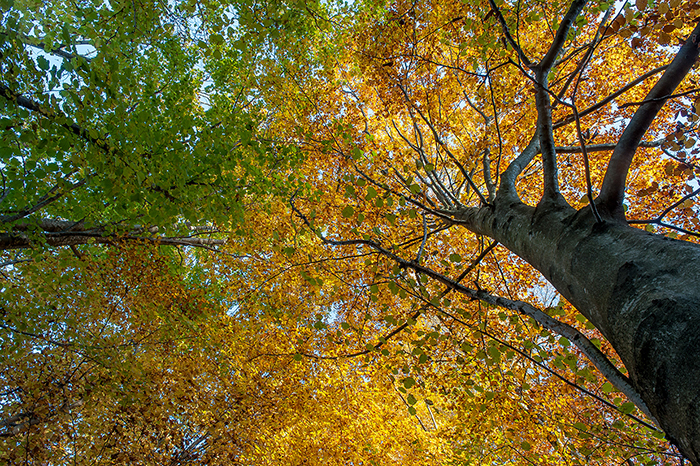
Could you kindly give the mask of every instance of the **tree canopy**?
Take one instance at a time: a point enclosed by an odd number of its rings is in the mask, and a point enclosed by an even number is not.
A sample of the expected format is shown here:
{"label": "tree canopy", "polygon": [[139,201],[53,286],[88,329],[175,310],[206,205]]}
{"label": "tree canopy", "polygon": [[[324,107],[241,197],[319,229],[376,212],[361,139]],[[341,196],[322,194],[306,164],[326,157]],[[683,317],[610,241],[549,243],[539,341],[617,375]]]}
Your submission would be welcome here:
{"label": "tree canopy", "polygon": [[700,464],[700,349],[698,174],[698,2],[666,1],[607,2],[518,0],[362,1],[54,1],[0,0],[0,355],[0,459],[7,464],[459,464]]}

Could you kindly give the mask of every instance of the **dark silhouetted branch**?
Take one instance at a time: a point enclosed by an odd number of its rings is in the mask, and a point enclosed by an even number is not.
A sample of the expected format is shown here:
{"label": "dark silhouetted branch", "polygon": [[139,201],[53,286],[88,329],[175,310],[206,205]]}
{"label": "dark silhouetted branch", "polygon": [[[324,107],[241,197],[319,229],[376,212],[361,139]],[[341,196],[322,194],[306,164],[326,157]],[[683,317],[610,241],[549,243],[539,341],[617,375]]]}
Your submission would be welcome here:
{"label": "dark silhouetted branch", "polygon": [[509,28],[500,10],[495,3],[494,0],[489,0],[490,7],[501,25],[504,34],[506,39],[510,45],[516,52],[518,55],[519,59],[526,67],[530,68],[532,64],[528,57],[524,53],[516,40],[512,36],[510,32]]}
{"label": "dark silhouetted branch", "polygon": [[562,19],[556,33],[555,38],[546,54],[541,61],[537,64],[537,68],[545,72],[548,72],[561,52],[568,36],[569,31],[578,16],[583,9],[587,2],[587,0],[575,0],[570,6],[568,11]]}
{"label": "dark silhouetted branch", "polygon": [[624,220],[624,212],[622,207],[628,171],[640,142],[642,138],[664,104],[694,65],[699,55],[700,27],[699,22],[689,37],[660,79],[645,98],[646,103],[640,106],[623,132],[613,153],[605,174],[600,194],[597,200],[597,205],[611,216],[620,220]]}
{"label": "dark silhouetted branch", "polygon": [[[667,69],[669,65],[665,65],[654,69],[644,74],[610,95],[603,99],[599,102],[583,110],[579,111],[579,118],[586,116],[600,109],[618,97],[639,84],[643,82],[650,77],[655,75]],[[557,129],[574,122],[575,118],[573,114],[571,114],[553,124],[553,128]]]}

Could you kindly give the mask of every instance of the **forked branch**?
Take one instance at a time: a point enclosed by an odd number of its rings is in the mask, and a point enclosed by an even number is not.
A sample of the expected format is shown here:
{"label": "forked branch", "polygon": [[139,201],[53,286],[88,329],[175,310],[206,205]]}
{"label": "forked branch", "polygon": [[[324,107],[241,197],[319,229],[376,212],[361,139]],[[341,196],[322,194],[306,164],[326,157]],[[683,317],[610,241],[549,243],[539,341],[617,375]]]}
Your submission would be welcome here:
{"label": "forked branch", "polygon": [[518,55],[519,60],[527,67],[530,68],[532,64],[528,57],[524,53],[516,40],[511,36],[510,30],[502,13],[493,0],[489,0],[490,7],[493,12],[501,25],[505,37],[511,47],[515,50]]}
{"label": "forked branch", "polygon": [[543,162],[544,192],[543,200],[564,200],[559,193],[557,159],[554,142],[550,95],[548,87],[548,75],[556,59],[562,51],[570,30],[588,0],[575,0],[570,6],[568,11],[562,19],[553,41],[543,59],[534,67],[536,78],[536,106],[538,114],[537,128],[539,133],[540,147]]}
{"label": "forked branch", "polygon": [[556,33],[555,38],[546,54],[543,58],[537,65],[538,68],[543,71],[548,72],[561,52],[568,36],[569,31],[573,25],[576,19],[581,12],[588,1],[589,0],[576,0],[570,5],[569,9],[562,19]]}

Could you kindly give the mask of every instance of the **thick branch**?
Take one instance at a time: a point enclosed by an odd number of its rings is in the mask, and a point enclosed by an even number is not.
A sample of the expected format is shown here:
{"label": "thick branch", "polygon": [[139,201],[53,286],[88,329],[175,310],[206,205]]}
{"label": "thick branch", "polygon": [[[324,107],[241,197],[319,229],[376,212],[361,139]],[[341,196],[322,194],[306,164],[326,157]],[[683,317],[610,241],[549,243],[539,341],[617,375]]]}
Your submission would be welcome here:
{"label": "thick branch", "polygon": [[539,130],[537,130],[527,146],[517,158],[513,160],[502,174],[498,193],[498,197],[506,197],[512,200],[519,200],[515,188],[515,182],[518,176],[540,151],[540,147]]}
{"label": "thick branch", "polygon": [[543,165],[544,191],[543,200],[553,200],[560,196],[559,191],[557,161],[556,153],[553,134],[550,97],[548,91],[547,72],[538,69],[537,75],[536,104],[538,115],[537,127],[539,135],[539,144],[542,155]]}
{"label": "thick branch", "polygon": [[597,204],[610,215],[624,221],[624,212],[622,208],[627,175],[637,148],[642,138],[667,99],[674,91],[691,69],[699,55],[700,31],[700,23],[698,23],[688,39],[682,47],[660,79],[645,98],[645,103],[638,109],[625,129],[611,157],[603,182]]}
{"label": "thick branch", "polygon": [[491,163],[489,155],[491,151],[487,148],[484,152],[482,160],[483,164],[483,171],[484,181],[487,189],[488,197],[488,202],[491,203],[494,201],[496,193],[496,187],[491,175],[490,163]]}
{"label": "thick branch", "polygon": [[[588,0],[574,0],[561,22],[554,39],[548,51],[539,64],[535,65],[536,106],[538,115],[537,132],[539,139],[539,149],[542,153],[544,178],[544,192],[543,201],[563,201],[559,192],[556,150],[554,143],[550,96],[548,85],[548,74],[553,64],[563,47],[571,27]],[[524,166],[520,167],[519,172],[517,164],[508,175],[507,183],[503,185],[513,193],[515,179]]]}
{"label": "thick branch", "polygon": [[571,5],[568,11],[562,19],[554,39],[547,53],[537,66],[540,70],[546,73],[550,70],[556,59],[561,52],[568,36],[569,31],[580,13],[587,2],[587,0],[575,0]]}
{"label": "thick branch", "polygon": [[[148,228],[134,227],[124,235],[114,234],[106,235],[103,227],[86,228],[82,222],[72,222],[63,220],[47,219],[41,219],[35,224],[24,223],[16,225],[12,231],[0,233],[0,250],[24,249],[33,247],[40,244],[44,244],[55,247],[80,245],[85,244],[108,244],[123,241],[137,241],[148,242],[160,245],[190,246],[208,249],[225,244],[225,239],[202,238],[189,236],[175,237],[149,235],[157,232],[157,227]],[[29,232],[36,227],[37,232],[33,234]]]}
{"label": "thick branch", "polygon": [[496,16],[503,30],[506,39],[510,45],[516,52],[520,60],[526,67],[530,68],[532,64],[528,58],[524,53],[516,40],[512,36],[510,32],[509,28],[500,10],[495,3],[494,0],[489,0],[490,6],[492,10]]}

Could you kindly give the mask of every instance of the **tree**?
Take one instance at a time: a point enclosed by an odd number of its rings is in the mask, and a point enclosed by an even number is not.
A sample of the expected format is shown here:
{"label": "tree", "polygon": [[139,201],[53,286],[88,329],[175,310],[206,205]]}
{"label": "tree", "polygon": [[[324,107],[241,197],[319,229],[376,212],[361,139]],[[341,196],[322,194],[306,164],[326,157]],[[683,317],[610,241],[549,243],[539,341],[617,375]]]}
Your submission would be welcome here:
{"label": "tree", "polygon": [[[361,18],[347,42],[351,57],[340,61],[332,101],[322,101],[328,87],[313,96],[316,108],[302,125],[311,135],[306,142],[322,154],[335,154],[349,166],[348,204],[341,213],[355,222],[355,234],[318,222],[294,206],[296,213],[328,245],[370,248],[395,262],[401,269],[411,269],[467,296],[523,313],[546,327],[568,337],[621,390],[651,417],[692,462],[698,464],[696,351],[698,248],[693,242],[673,239],[679,230],[690,240],[695,190],[691,182],[681,192],[678,186],[663,185],[662,179],[681,173],[693,179],[693,110],[689,113],[682,98],[694,94],[693,78],[686,79],[697,59],[697,28],[690,31],[696,7],[660,2],[648,11],[646,2],[637,2],[637,11],[628,5],[614,15],[611,6],[577,1],[537,14],[533,5],[490,2],[486,14],[477,5],[393,3],[385,11]],[[419,264],[430,232],[425,225],[416,259],[399,254],[402,237],[396,218],[413,213],[412,206],[446,225],[490,237],[535,268],[608,339],[630,374],[625,377],[602,360],[585,338],[562,327],[534,307],[463,286],[435,268]],[[661,47],[681,33],[683,45],[668,65],[650,70],[642,68],[636,77],[610,71],[600,62],[642,65],[667,51]],[[381,207],[389,199],[403,199],[407,207],[385,210],[384,227],[378,227],[376,216],[369,222],[370,229],[361,229],[357,211],[369,202]],[[660,215],[639,218],[643,210],[633,202],[660,190],[671,198]],[[535,185],[521,176],[539,154],[539,170],[529,169],[543,178]],[[664,172],[657,181],[639,173],[663,167]],[[651,233],[655,225],[671,229],[672,237]],[[627,224],[629,214],[635,223],[647,225],[647,233]],[[610,159],[593,158],[593,151],[611,151]],[[634,88],[659,73],[658,82]],[[674,213],[675,223],[665,221],[674,209],[691,209]],[[581,152],[579,160],[556,156]],[[668,100],[676,100],[664,114],[661,109]],[[642,161],[633,157],[638,151],[647,153]],[[606,109],[615,99],[630,98]],[[656,147],[655,155],[640,147]],[[601,185],[597,197],[592,187]]]}
{"label": "tree", "polygon": [[[358,458],[400,462],[425,448],[442,461],[604,463],[611,458],[672,461],[655,423],[692,463],[699,464],[697,261],[695,190],[697,105],[694,96],[697,6],[674,1],[616,6],[575,2],[359,2],[351,6],[301,3],[203,3],[46,6],[33,16],[19,1],[3,18],[3,202],[2,250],[19,249],[25,255],[5,258],[20,283],[53,260],[68,268],[98,260],[105,253],[87,242],[120,244],[125,252],[144,241],[162,245],[219,247],[217,256],[181,251],[184,270],[203,271],[209,298],[220,303],[218,318],[245,326],[239,335],[213,330],[216,340],[255,341],[243,354],[276,370],[257,369],[284,416],[251,415],[264,430],[266,459],[274,458],[286,439],[307,446],[298,426],[311,426],[319,439],[329,432],[323,426],[348,426],[332,408],[342,396],[330,397],[304,371],[338,384],[337,363],[356,372],[351,385],[376,407],[358,410],[377,426],[388,419],[403,427],[414,419],[421,429],[405,437],[393,430],[371,438]],[[22,330],[23,314],[9,304],[20,286],[4,289],[6,331],[30,338],[23,350],[32,353],[38,333]],[[285,403],[285,388],[296,381],[309,400],[324,400],[317,418]],[[340,463],[346,443],[328,441],[303,450],[320,462],[328,448]],[[204,378],[220,361],[217,351],[197,349]],[[536,296],[549,282],[563,298],[556,306]],[[209,439],[222,427],[204,419],[198,425]],[[38,247],[74,245],[74,256]],[[36,322],[45,330],[56,312],[46,312]],[[211,378],[203,385],[215,392],[227,385]],[[143,303],[158,308],[159,297],[146,294]],[[49,272],[36,283],[53,283],[58,275]],[[186,231],[208,235],[195,242]],[[396,438],[401,452],[386,446]],[[24,308],[40,307],[33,297]],[[155,383],[152,393],[168,393]]]}

